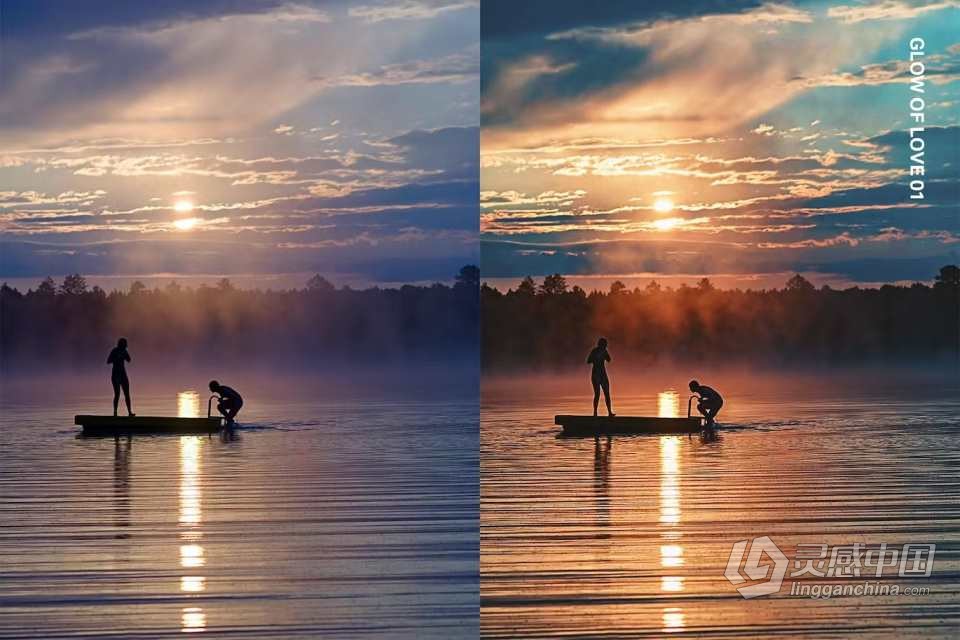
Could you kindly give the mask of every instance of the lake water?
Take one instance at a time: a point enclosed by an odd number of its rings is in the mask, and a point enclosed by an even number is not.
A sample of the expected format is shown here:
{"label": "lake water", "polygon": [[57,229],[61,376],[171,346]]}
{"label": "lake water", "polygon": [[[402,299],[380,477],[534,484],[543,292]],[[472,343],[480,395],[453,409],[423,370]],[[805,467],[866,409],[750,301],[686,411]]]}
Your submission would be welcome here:
{"label": "lake water", "polygon": [[[73,388],[68,385],[4,382],[0,442],[0,636],[46,638],[72,636],[164,637],[190,632],[260,638],[319,637],[476,637],[478,622],[478,538],[477,405],[475,376],[446,373],[439,395],[412,388],[409,380],[430,379],[435,373],[408,372],[402,384],[376,386],[368,380],[302,380],[280,389],[249,376],[228,381],[243,393],[246,401],[235,437],[179,436],[79,439],[71,417],[76,413],[110,413],[109,378],[93,388]],[[141,415],[205,415],[207,398],[202,376],[174,375],[147,384],[134,374],[134,410]]]}
{"label": "lake water", "polygon": [[[719,389],[726,399],[717,438],[648,435],[606,438],[557,438],[554,413],[590,413],[591,390],[584,372],[554,377],[486,379],[482,397],[481,456],[481,627],[484,637],[793,637],[836,637],[858,633],[873,637],[957,637],[960,632],[960,398],[955,375],[877,371],[847,375],[819,374],[704,373],[704,382]],[[881,574],[883,584],[930,588],[927,595],[881,595],[817,598],[790,596],[789,576],[779,594],[745,600],[723,575],[734,542],[768,535],[792,563],[800,544],[854,545],[937,544],[930,578],[899,578],[896,567]],[[613,373],[614,410],[624,415],[686,415],[688,371],[628,380]],[[868,578],[815,579],[808,573],[800,583],[858,584]]]}

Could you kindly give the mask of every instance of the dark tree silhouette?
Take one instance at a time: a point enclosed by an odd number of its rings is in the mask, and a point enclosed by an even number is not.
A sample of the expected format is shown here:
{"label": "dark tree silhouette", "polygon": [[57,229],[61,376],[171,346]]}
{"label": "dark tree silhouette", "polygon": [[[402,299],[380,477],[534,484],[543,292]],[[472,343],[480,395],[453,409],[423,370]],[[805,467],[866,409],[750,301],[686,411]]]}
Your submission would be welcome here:
{"label": "dark tree silhouette", "polygon": [[941,268],[939,273],[935,279],[935,287],[939,288],[943,288],[956,290],[960,285],[960,267],[953,265],[948,265]]}
{"label": "dark tree silhouette", "polygon": [[331,292],[335,290],[335,286],[330,281],[318,274],[316,274],[309,279],[307,283],[307,290],[314,292]]}
{"label": "dark tree silhouette", "polygon": [[66,276],[60,288],[60,293],[65,295],[78,296],[83,295],[87,290],[87,282],[81,275],[76,274]]}
{"label": "dark tree silhouette", "polygon": [[541,293],[550,296],[559,296],[565,294],[567,291],[567,283],[565,278],[559,274],[555,274],[546,276],[543,283],[540,288]]}
{"label": "dark tree silhouette", "polygon": [[56,285],[52,278],[47,277],[39,284],[36,292],[39,297],[53,297],[57,291]]}
{"label": "dark tree silhouette", "polygon": [[811,292],[815,290],[815,286],[799,274],[796,274],[787,281],[785,288],[789,291],[802,291]]}
{"label": "dark tree silhouette", "polygon": [[485,368],[579,366],[580,353],[601,335],[609,338],[619,358],[652,359],[747,361],[862,361],[866,359],[922,359],[960,356],[960,269],[953,265],[942,267],[933,287],[923,284],[837,290],[827,287],[818,290],[798,273],[781,290],[718,290],[705,278],[695,287],[664,288],[653,281],[643,289],[630,290],[616,281],[607,293],[582,291],[578,286],[570,290],[560,274],[547,276],[540,287],[529,276],[515,289],[505,293],[486,285],[482,286],[482,357]]}
{"label": "dark tree silhouette", "polygon": [[470,265],[462,267],[456,278],[455,288],[464,288],[475,293],[479,290],[480,282],[480,272],[478,267],[474,265]]}
{"label": "dark tree silhouette", "polygon": [[537,286],[532,277],[528,276],[518,285],[517,292],[518,295],[533,297],[532,296],[536,295],[537,290]]}
{"label": "dark tree silhouette", "polygon": [[0,289],[0,364],[5,369],[100,365],[103,350],[125,335],[136,348],[138,362],[181,361],[188,363],[206,358],[243,363],[270,361],[292,365],[311,365],[339,359],[440,358],[464,352],[475,353],[479,347],[479,269],[471,266],[462,268],[454,285],[404,286],[398,289],[337,289],[319,274],[309,280],[305,289],[284,291],[240,290],[225,278],[212,287],[185,288],[175,283],[153,290],[135,281],[127,292],[91,288],[79,273],[67,277],[59,288],[48,278],[26,294],[4,284]]}

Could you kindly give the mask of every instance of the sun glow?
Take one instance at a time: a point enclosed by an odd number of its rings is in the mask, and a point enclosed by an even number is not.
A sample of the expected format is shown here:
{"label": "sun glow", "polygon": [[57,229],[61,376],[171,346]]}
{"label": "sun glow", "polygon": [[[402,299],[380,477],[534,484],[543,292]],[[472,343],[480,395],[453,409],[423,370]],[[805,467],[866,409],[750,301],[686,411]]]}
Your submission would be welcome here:
{"label": "sun glow", "polygon": [[178,219],[173,222],[174,227],[179,230],[184,231],[188,231],[196,227],[200,220],[199,218],[181,218],[183,219]]}
{"label": "sun glow", "polygon": [[174,203],[174,210],[179,213],[187,213],[193,211],[194,205],[191,201],[187,200],[179,200]]}
{"label": "sun glow", "polygon": [[666,213],[672,211],[674,207],[674,203],[668,198],[659,198],[653,203],[654,210],[660,213]]}
{"label": "sun glow", "polygon": [[685,222],[683,218],[672,217],[674,218],[666,218],[653,221],[651,224],[654,229],[658,231],[669,231],[678,227]]}

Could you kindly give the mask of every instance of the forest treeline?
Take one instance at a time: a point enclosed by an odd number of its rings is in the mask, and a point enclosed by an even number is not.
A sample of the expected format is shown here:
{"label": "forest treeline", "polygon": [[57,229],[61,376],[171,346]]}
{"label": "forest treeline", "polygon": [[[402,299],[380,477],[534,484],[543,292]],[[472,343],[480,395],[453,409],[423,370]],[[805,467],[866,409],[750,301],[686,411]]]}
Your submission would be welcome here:
{"label": "forest treeline", "polygon": [[607,337],[614,358],[645,361],[712,362],[838,362],[842,361],[955,359],[960,356],[960,268],[951,264],[940,269],[932,286],[920,283],[909,286],[884,285],[878,288],[818,289],[800,275],[793,276],[781,290],[718,290],[705,278],[695,287],[663,288],[654,281],[643,289],[630,289],[615,281],[608,292],[588,292],[567,283],[560,274],[548,276],[539,284],[528,276],[519,286],[504,293],[485,284],[481,288],[482,328],[482,360],[485,368],[552,368],[581,365],[599,336]]}
{"label": "forest treeline", "polygon": [[334,361],[383,362],[399,358],[433,359],[476,354],[478,347],[479,268],[465,265],[452,285],[404,286],[398,288],[338,289],[319,274],[311,278],[303,289],[282,291],[240,290],[224,278],[215,286],[185,288],[175,283],[153,290],[135,281],[127,291],[108,292],[88,284],[81,274],[70,275],[59,284],[48,278],[25,294],[4,284],[0,292],[0,364],[4,368],[40,369],[67,366],[101,365],[119,336],[129,339],[131,355],[159,363],[188,364],[206,359],[236,364],[270,363],[294,369]]}

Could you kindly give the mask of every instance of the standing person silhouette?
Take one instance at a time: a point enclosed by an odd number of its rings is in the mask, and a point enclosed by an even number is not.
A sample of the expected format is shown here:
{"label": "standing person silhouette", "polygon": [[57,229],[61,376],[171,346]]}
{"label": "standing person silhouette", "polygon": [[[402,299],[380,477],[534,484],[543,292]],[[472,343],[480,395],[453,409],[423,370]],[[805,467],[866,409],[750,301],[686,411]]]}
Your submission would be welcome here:
{"label": "standing person silhouette", "polygon": [[593,405],[593,414],[596,418],[599,401],[600,392],[602,388],[609,418],[616,415],[612,412],[611,404],[610,389],[608,376],[605,367],[605,363],[612,361],[607,349],[608,341],[604,338],[600,338],[596,346],[590,353],[587,358],[586,363],[592,365],[591,380],[594,392]]}
{"label": "standing person silhouette", "polygon": [[120,390],[123,390],[125,402],[129,416],[135,416],[131,408],[131,403],[129,385],[129,381],[125,367],[125,363],[132,361],[127,350],[127,340],[124,338],[120,338],[116,346],[110,351],[106,363],[112,365],[111,380],[114,392],[113,403],[113,414],[116,418],[118,406]]}

